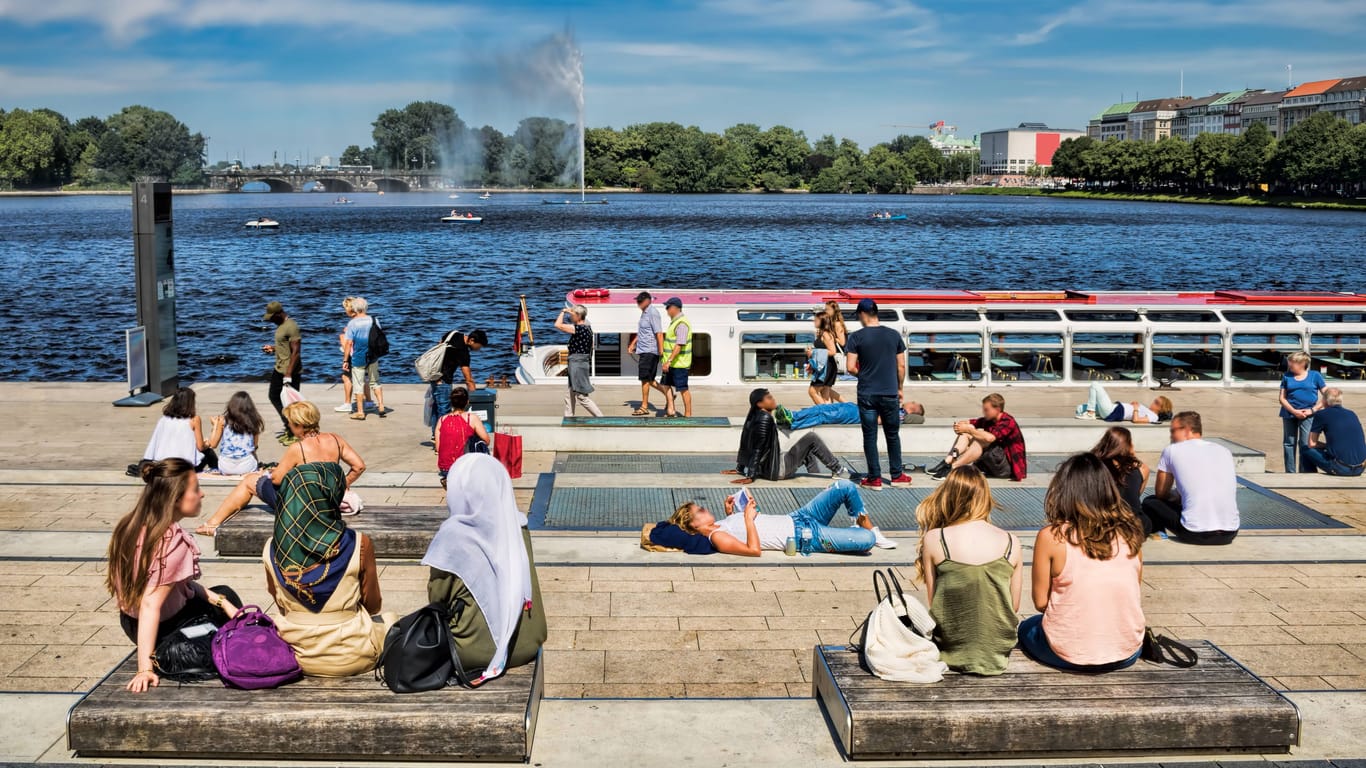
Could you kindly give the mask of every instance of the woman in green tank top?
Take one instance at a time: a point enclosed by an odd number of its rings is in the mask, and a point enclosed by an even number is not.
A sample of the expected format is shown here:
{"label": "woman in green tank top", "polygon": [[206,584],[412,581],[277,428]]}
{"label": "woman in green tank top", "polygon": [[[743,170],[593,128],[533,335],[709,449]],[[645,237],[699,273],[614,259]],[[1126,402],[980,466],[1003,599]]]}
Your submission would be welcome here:
{"label": "woman in green tank top", "polygon": [[1015,647],[1023,576],[1021,548],[1015,536],[991,524],[990,517],[994,504],[988,482],[977,469],[969,466],[953,469],[935,491],[918,506],[916,514],[921,534],[916,576],[925,583],[932,615],[937,625],[933,639],[939,647],[942,660],[954,671],[980,675],[1000,675],[1006,670],[1009,652]]}

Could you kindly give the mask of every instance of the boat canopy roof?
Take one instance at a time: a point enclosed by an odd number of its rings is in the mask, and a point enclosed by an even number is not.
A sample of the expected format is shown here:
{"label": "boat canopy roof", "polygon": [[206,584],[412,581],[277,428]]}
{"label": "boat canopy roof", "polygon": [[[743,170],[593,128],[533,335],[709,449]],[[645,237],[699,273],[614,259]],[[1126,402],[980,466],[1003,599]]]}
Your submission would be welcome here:
{"label": "boat canopy roof", "polygon": [[[1056,304],[1073,305],[1250,306],[1273,305],[1291,306],[1306,305],[1326,306],[1366,304],[1366,293],[1311,291],[1302,292],[1225,290],[1204,292],[1053,291],[939,290],[911,291],[871,289],[851,289],[830,291],[756,290],[695,290],[647,289],[658,304],[673,296],[679,298],[685,306],[802,305],[817,306],[830,299],[850,306],[865,298],[891,305],[991,304],[996,305]],[[567,302],[594,306],[633,305],[640,289],[617,288],[572,289],[567,295]]]}

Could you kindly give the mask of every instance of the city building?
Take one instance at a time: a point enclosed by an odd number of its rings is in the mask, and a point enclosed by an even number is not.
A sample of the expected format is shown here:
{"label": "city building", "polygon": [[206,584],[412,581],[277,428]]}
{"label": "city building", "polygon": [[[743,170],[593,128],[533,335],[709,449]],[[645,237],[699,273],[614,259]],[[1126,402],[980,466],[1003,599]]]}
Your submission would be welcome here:
{"label": "city building", "polygon": [[1251,96],[1244,102],[1240,122],[1242,131],[1246,131],[1252,124],[1259,123],[1265,126],[1274,138],[1280,136],[1279,110],[1280,104],[1285,95],[1286,91],[1265,91]]}
{"label": "city building", "polygon": [[1178,109],[1192,99],[1189,97],[1153,99],[1139,102],[1128,115],[1128,138],[1152,142],[1161,140],[1171,135],[1172,124],[1176,118]]}
{"label": "city building", "polygon": [[1222,117],[1214,114],[1217,124],[1210,120],[1210,108],[1213,103],[1228,94],[1216,93],[1207,96],[1192,99],[1182,104],[1176,111],[1176,116],[1171,125],[1171,135],[1187,140],[1192,139],[1200,133],[1211,132],[1220,133],[1223,129]]}
{"label": "city building", "polygon": [[1129,138],[1128,133],[1128,116],[1139,103],[1135,101],[1118,103],[1112,105],[1101,113],[1092,118],[1088,125],[1087,135],[1096,140],[1123,139]]}
{"label": "city building", "polygon": [[932,145],[945,156],[949,156],[979,151],[978,137],[975,136],[971,139],[959,138],[952,134],[933,135],[929,139]]}
{"label": "city building", "polygon": [[1366,75],[1341,79],[1325,92],[1321,109],[1347,121],[1354,126],[1366,122]]}
{"label": "city building", "polygon": [[984,174],[1022,174],[1032,166],[1051,167],[1053,155],[1062,141],[1083,136],[1087,133],[1079,130],[1051,128],[1042,123],[1021,123],[1016,127],[985,132],[980,135],[980,172]]}
{"label": "city building", "polygon": [[1209,105],[1209,116],[1218,118],[1222,123],[1221,132],[1236,135],[1242,133],[1241,114],[1245,104],[1253,95],[1261,93],[1260,89],[1245,89],[1228,93],[1213,102]]}
{"label": "city building", "polygon": [[1341,79],[1331,79],[1304,83],[1286,92],[1279,107],[1279,117],[1280,127],[1278,135],[1282,136],[1296,124],[1323,108],[1325,92],[1339,83]]}

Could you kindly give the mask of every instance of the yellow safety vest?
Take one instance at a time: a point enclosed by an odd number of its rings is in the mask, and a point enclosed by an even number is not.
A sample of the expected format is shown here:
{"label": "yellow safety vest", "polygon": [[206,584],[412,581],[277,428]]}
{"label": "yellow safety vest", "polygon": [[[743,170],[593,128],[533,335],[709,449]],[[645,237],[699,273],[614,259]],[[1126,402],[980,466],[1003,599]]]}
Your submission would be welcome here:
{"label": "yellow safety vest", "polygon": [[680,324],[687,328],[686,340],[681,346],[681,350],[670,366],[685,369],[690,369],[692,360],[692,332],[690,324],[681,313],[670,322],[665,333],[663,355],[664,362],[668,363],[676,345],[676,329]]}

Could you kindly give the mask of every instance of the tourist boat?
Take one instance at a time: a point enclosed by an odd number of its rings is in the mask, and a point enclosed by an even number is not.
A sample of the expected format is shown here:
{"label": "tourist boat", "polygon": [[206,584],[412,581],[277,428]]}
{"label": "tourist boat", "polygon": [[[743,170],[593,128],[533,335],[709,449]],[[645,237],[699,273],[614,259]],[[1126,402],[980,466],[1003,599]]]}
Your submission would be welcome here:
{"label": "tourist boat", "polygon": [[482,217],[471,215],[473,214],[454,214],[442,217],[439,221],[447,223],[479,223],[483,221]]}
{"label": "tourist boat", "polygon": [[874,221],[902,221],[907,220],[908,216],[905,214],[894,214],[885,215],[875,214],[870,217]]}
{"label": "tourist boat", "polygon": [[278,221],[265,217],[259,218],[245,222],[244,226],[248,228],[257,229],[278,229],[280,225]]}
{"label": "tourist boat", "polygon": [[[651,290],[660,313],[665,299],[678,295],[694,330],[692,378],[697,384],[736,385],[802,380],[806,351],[813,341],[811,313],[827,301],[837,301],[851,331],[858,328],[854,307],[863,297],[878,301],[881,324],[896,329],[906,343],[907,385],[1016,386],[1083,385],[1093,381],[1148,386],[1277,388],[1288,354],[1304,350],[1330,382],[1366,380],[1366,293],[1238,291],[1178,292],[983,291],[971,290],[913,291],[883,290],[789,291],[700,290]],[[589,307],[596,338],[593,366],[594,381],[605,384],[636,382],[636,361],[627,351],[640,314],[634,301],[639,287],[569,291],[565,302]],[[542,344],[521,354],[516,378],[523,384],[563,384],[568,347]]]}

